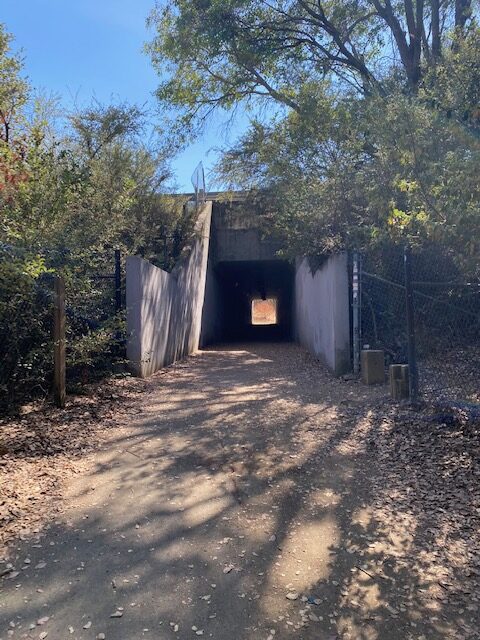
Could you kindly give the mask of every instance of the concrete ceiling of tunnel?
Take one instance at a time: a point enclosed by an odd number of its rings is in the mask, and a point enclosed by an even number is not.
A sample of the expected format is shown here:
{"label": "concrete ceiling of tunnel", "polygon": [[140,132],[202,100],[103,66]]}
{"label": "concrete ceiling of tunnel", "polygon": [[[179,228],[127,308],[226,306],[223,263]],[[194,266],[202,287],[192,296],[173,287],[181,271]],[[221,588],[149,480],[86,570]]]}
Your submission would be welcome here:
{"label": "concrete ceiling of tunnel", "polygon": [[239,288],[245,293],[254,297],[258,296],[262,298],[270,296],[280,296],[285,289],[290,287],[293,274],[293,268],[291,264],[286,261],[280,260],[273,260],[271,261],[248,261],[218,262],[215,268],[216,273],[225,285],[228,281],[229,286],[233,288]]}

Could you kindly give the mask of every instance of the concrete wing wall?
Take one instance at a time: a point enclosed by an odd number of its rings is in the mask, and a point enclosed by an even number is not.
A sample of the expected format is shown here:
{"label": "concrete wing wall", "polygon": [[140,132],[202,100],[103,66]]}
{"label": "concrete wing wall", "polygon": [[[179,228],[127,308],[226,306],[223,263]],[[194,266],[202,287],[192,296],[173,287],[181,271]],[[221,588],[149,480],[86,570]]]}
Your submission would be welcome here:
{"label": "concrete wing wall", "polygon": [[196,238],[191,249],[170,274],[139,257],[128,257],[126,267],[127,339],[127,357],[134,373],[142,377],[147,377],[159,369],[197,350],[199,346],[210,234],[212,204],[208,201],[200,213],[196,228]]}
{"label": "concrete wing wall", "polygon": [[206,276],[205,295],[201,328],[200,347],[203,348],[222,338],[224,333],[224,325],[223,327],[224,318],[221,287],[215,269],[215,265],[211,242]]}
{"label": "concrete wing wall", "polygon": [[322,359],[337,376],[350,370],[350,340],[349,299],[347,254],[340,254],[330,257],[322,267],[313,274],[306,259],[298,262],[296,270],[295,284],[294,322],[296,340],[314,355]]}

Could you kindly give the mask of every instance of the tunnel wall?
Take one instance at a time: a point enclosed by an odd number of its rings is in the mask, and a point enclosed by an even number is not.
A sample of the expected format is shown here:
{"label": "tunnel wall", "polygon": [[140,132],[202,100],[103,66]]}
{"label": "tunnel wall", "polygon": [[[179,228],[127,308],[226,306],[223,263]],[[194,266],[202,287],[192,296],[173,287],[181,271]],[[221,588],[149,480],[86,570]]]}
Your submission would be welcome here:
{"label": "tunnel wall", "polygon": [[212,253],[212,242],[210,242],[210,247],[206,278],[205,295],[202,317],[200,340],[200,346],[205,347],[223,339],[224,329],[224,317],[221,285],[215,270],[215,262]]}
{"label": "tunnel wall", "polygon": [[350,371],[350,331],[348,270],[346,253],[330,257],[318,271],[313,274],[306,259],[297,262],[295,278],[294,315],[295,339],[314,355],[322,359],[337,376]]}
{"label": "tunnel wall", "polygon": [[190,250],[169,274],[139,257],[128,257],[126,267],[127,339],[127,356],[134,373],[142,377],[148,376],[163,367],[197,350],[199,345],[204,299],[209,246],[212,204],[208,201],[200,212],[196,227],[196,237]]}

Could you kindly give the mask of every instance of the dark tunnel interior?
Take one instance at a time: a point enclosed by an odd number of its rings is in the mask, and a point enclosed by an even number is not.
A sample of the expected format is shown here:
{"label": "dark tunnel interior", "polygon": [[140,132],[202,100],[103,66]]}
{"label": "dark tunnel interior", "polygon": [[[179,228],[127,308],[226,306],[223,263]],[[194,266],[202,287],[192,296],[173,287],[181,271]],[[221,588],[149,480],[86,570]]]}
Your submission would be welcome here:
{"label": "dark tunnel interior", "polygon": [[[292,339],[292,315],[294,272],[292,266],[285,260],[260,260],[258,261],[244,261],[218,262],[215,267],[215,276],[217,288],[216,303],[217,311],[220,311],[221,325],[217,327],[216,336],[209,342],[262,341],[286,341]],[[265,300],[271,298],[276,299],[276,324],[252,324],[252,299]]]}

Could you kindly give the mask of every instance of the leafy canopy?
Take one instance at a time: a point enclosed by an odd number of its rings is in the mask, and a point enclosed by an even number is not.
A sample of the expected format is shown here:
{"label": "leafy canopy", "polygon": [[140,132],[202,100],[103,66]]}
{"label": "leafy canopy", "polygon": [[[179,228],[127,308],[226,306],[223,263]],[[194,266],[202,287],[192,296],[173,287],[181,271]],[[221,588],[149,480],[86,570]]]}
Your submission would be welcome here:
{"label": "leafy canopy", "polygon": [[179,110],[181,132],[187,126],[198,127],[215,108],[231,109],[240,102],[251,108],[268,101],[286,109],[307,113],[320,85],[326,80],[333,84],[332,90],[352,90],[363,95],[388,92],[390,75],[395,70],[407,90],[415,94],[426,71],[438,62],[446,46],[451,29],[463,34],[473,24],[474,18],[470,0],[403,0],[396,2],[389,0],[174,0],[163,5],[159,3],[149,19],[156,35],[148,47],[154,65],[162,79],[157,92],[159,100]]}
{"label": "leafy canopy", "polygon": [[242,104],[251,114],[251,128],[234,146],[224,150],[216,175],[228,188],[247,188],[264,197],[265,228],[280,234],[290,255],[318,255],[354,246],[363,247],[386,240],[417,243],[438,242],[455,248],[460,256],[473,256],[478,250],[479,225],[478,188],[480,106],[480,35],[477,24],[478,5],[467,0],[226,0],[175,0],[153,12],[151,22],[157,31],[148,49],[161,78],[157,94],[161,103],[175,109],[179,131],[198,131],[213,109],[230,110]]}

